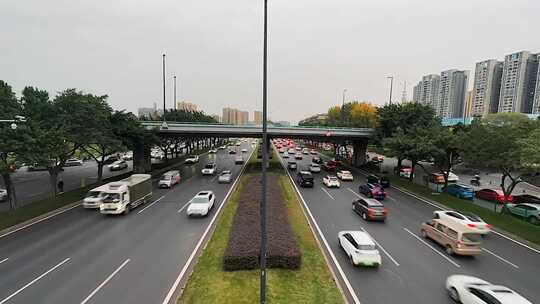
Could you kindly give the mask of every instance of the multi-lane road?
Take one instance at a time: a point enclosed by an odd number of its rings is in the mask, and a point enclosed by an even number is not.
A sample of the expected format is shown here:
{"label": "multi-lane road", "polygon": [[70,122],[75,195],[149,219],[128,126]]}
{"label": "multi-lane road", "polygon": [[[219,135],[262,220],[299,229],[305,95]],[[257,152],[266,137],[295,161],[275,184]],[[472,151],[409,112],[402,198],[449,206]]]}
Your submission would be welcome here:
{"label": "multi-lane road", "polygon": [[[445,279],[452,274],[464,274],[476,276],[491,282],[507,286],[517,291],[534,303],[540,298],[540,291],[537,278],[540,267],[540,252],[500,235],[491,234],[484,241],[482,256],[466,257],[449,256],[435,243],[421,238],[419,231],[421,223],[432,218],[433,212],[437,207],[393,188],[388,190],[389,194],[384,203],[389,210],[389,217],[386,222],[366,222],[358,215],[352,211],[351,202],[359,197],[358,186],[365,181],[365,175],[355,169],[353,182],[341,182],[341,188],[327,189],[322,183],[322,178],[327,172],[315,174],[315,186],[311,188],[298,188],[303,199],[321,232],[333,256],[337,275],[342,277],[345,289],[349,284],[350,290],[361,304],[393,303],[412,304],[453,303],[447,295],[444,288]],[[377,242],[384,262],[379,269],[359,268],[351,265],[348,258],[339,246],[337,238],[338,232],[344,230],[366,230]],[[307,169],[312,157],[305,154],[303,160],[297,161],[300,169]],[[295,180],[296,171],[290,171],[291,175]]]}
{"label": "multi-lane road", "polygon": [[[0,235],[0,304],[13,303],[162,303],[203,235],[216,212],[233,184],[217,184],[217,176],[201,176],[200,168],[209,161],[216,161],[219,171],[228,169],[233,171],[235,179],[240,174],[242,166],[234,164],[234,155],[229,155],[226,150],[219,150],[217,154],[201,155],[199,164],[182,167],[182,182],[171,190],[154,188],[152,203],[140,206],[124,216],[104,216],[93,210],[86,210],[79,206],[53,217],[7,235]],[[212,190],[216,195],[216,207],[206,218],[188,218],[185,213],[186,203],[200,190]],[[248,158],[253,149],[249,143],[243,143],[241,148],[247,148],[244,158]]]}

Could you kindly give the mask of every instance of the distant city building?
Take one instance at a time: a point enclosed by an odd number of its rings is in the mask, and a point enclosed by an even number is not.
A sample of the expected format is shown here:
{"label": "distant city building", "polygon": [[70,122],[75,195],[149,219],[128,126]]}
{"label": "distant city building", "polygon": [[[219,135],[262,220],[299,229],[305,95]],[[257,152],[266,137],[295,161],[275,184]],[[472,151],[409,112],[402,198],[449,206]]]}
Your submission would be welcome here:
{"label": "distant city building", "polygon": [[328,118],[328,115],[325,113],[321,114],[317,114],[309,117],[300,121],[299,124],[300,125],[325,125]]}
{"label": "distant city building", "polygon": [[417,86],[417,94],[415,102],[430,106],[435,109],[437,108],[439,91],[440,75],[431,74],[422,77],[422,79]]}
{"label": "distant city building", "polygon": [[473,101],[472,105],[473,109],[473,115],[485,117],[488,113],[495,113],[498,111],[499,99],[501,88],[501,81],[503,66],[503,62],[491,59],[476,63],[473,92]]}
{"label": "distant city building", "polygon": [[418,103],[420,102],[420,97],[422,85],[422,81],[419,81],[417,85],[413,87],[413,102]]}
{"label": "distant city building", "polygon": [[215,121],[219,123],[220,121],[221,123],[221,119],[219,115],[215,114],[210,116],[215,119]]}
{"label": "distant city building", "polygon": [[263,119],[263,113],[260,111],[254,111],[254,123],[257,125],[262,125]]}
{"label": "distant city building", "polygon": [[[537,115],[540,114],[540,63],[539,64],[536,79],[536,86],[534,98],[533,102],[533,106],[532,113]],[[540,62],[540,54],[537,54],[537,60]]]}
{"label": "distant city building", "polygon": [[441,72],[439,87],[439,92],[435,108],[439,116],[443,118],[458,118],[463,117],[465,99],[465,95],[467,91],[468,75],[468,71],[464,71],[453,69]]}
{"label": "distant city building", "polygon": [[465,112],[463,116],[466,117],[472,117],[473,115],[474,94],[475,93],[471,90],[466,93],[465,102]]}
{"label": "distant city building", "polygon": [[157,104],[155,102],[154,105],[152,108],[145,108],[147,107],[139,108],[138,111],[138,116],[139,118],[156,119],[162,115],[163,114],[163,110],[161,109],[158,110],[157,108]]}
{"label": "distant city building", "polygon": [[244,124],[248,124],[249,118],[249,112],[245,111],[241,111],[237,109],[231,108],[224,108],[223,111],[222,119],[222,123],[229,124],[240,125]]}
{"label": "distant city building", "polygon": [[177,110],[182,111],[197,112],[198,110],[198,106],[194,103],[186,101],[181,101],[183,102],[177,102]]}
{"label": "distant city building", "polygon": [[278,121],[274,122],[274,125],[284,127],[290,127],[291,125],[292,124],[288,121]]}
{"label": "distant city building", "polygon": [[533,55],[527,51],[516,52],[505,56],[502,75],[498,112],[514,112],[531,113],[533,108],[534,92],[536,88],[536,80],[538,76],[538,55]]}

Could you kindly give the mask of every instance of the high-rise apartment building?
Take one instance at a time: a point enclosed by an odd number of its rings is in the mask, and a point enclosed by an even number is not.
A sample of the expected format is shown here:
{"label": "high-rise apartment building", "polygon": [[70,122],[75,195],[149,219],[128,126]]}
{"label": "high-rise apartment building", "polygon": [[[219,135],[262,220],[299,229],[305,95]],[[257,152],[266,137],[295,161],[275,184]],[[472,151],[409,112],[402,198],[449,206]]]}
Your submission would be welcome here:
{"label": "high-rise apartment building", "polygon": [[422,80],[418,83],[417,88],[416,98],[415,103],[416,102],[436,108],[438,96],[440,77],[439,75],[431,74],[422,77]]}
{"label": "high-rise apartment building", "polygon": [[224,108],[223,111],[221,120],[222,118],[222,123],[239,125],[246,124],[248,123],[249,117],[249,112],[245,111],[241,111],[237,109],[231,108]]}
{"label": "high-rise apartment building", "polygon": [[239,119],[238,118],[237,124],[242,125],[248,124],[249,120],[249,112],[247,111],[238,111]]}
{"label": "high-rise apartment building", "polygon": [[420,96],[422,84],[422,81],[419,81],[417,85],[413,87],[413,102],[417,103],[420,102]]}
{"label": "high-rise apartment building", "polygon": [[501,81],[503,66],[503,62],[491,59],[476,63],[474,80],[472,110],[474,116],[480,116],[484,117],[490,113],[496,113],[498,110],[499,98],[501,86]]}
{"label": "high-rise apartment building", "polygon": [[531,113],[533,106],[534,92],[536,88],[536,79],[538,76],[538,55],[533,55],[527,51],[516,52],[505,56],[502,75],[498,112],[514,112]]}
{"label": "high-rise apartment building", "polygon": [[439,87],[439,92],[436,105],[434,107],[439,116],[443,118],[459,118],[463,117],[464,111],[465,96],[467,91],[468,75],[468,71],[464,71],[453,69],[441,72]]}
{"label": "high-rise apartment building", "polygon": [[474,96],[474,94],[473,90],[471,90],[466,93],[464,111],[465,111],[463,117],[472,117],[473,115]]}
{"label": "high-rise apartment building", "polygon": [[260,111],[254,111],[254,123],[257,125],[262,125],[263,119],[263,113]]}
{"label": "high-rise apartment building", "polygon": [[177,110],[181,111],[196,112],[198,111],[198,106],[195,104],[191,102],[185,101],[181,101],[183,102],[177,102]]}
{"label": "high-rise apartment building", "polygon": [[[535,114],[540,114],[540,64],[539,62],[538,69],[536,79],[536,86],[534,98],[533,102],[533,106],[532,113]],[[540,53],[538,54],[536,54],[537,59],[540,63]]]}

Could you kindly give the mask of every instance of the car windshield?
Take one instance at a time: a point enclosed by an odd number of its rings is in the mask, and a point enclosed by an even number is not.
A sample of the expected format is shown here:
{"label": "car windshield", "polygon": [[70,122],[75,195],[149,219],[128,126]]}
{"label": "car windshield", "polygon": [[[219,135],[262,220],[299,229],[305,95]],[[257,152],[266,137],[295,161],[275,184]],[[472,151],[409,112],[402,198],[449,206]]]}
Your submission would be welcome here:
{"label": "car windshield", "polygon": [[[89,198],[96,198],[100,196],[101,192],[99,191],[91,191],[87,193],[86,197]],[[1,192],[2,192],[1,188],[0,191]]]}
{"label": "car windshield", "polygon": [[463,233],[462,236],[462,241],[467,242],[469,242],[476,243],[481,241],[481,235],[477,233]]}
{"label": "car windshield", "polygon": [[198,197],[194,197],[191,201],[192,204],[206,204],[208,203],[208,199],[207,197],[197,196]]}
{"label": "car windshield", "polygon": [[331,181],[337,181],[337,177],[333,176],[331,176],[327,178]]}
{"label": "car windshield", "polygon": [[212,164],[208,164],[204,167],[207,169],[211,169],[215,166]]}
{"label": "car windshield", "polygon": [[172,175],[166,174],[167,175],[163,175],[161,178],[161,180],[170,180],[172,177]]}
{"label": "car windshield", "polygon": [[229,171],[224,171],[220,174],[223,175],[229,175],[232,173]]}
{"label": "car windshield", "polygon": [[358,247],[359,250],[375,250],[376,248],[376,246],[374,245],[363,244],[359,244]]}
{"label": "car windshield", "polygon": [[115,201],[120,200],[120,194],[118,193],[110,193],[108,194],[107,194],[104,200],[107,202],[111,202]]}
{"label": "car windshield", "polygon": [[476,222],[483,222],[483,220],[478,216],[474,214],[470,213],[461,213],[471,221]]}
{"label": "car windshield", "polygon": [[317,164],[312,164],[311,167],[317,168],[321,167]]}

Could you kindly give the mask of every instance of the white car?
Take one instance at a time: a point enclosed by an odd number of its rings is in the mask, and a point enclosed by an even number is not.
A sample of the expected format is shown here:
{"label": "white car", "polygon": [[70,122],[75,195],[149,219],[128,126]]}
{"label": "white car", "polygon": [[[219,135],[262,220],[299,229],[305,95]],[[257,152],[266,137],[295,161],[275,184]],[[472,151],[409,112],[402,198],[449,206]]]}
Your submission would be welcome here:
{"label": "white car", "polygon": [[494,285],[481,279],[475,277],[464,275],[450,275],[446,281],[446,288],[450,297],[456,302],[464,304],[480,304],[489,303],[512,304],[532,304],[532,303],[514,291],[506,287],[498,285]]}
{"label": "white car", "polygon": [[126,152],[122,157],[123,160],[133,160],[133,152]]}
{"label": "white car", "polygon": [[199,156],[197,155],[191,155],[187,157],[184,162],[186,164],[193,164],[199,162]]}
{"label": "white car", "polygon": [[371,238],[369,234],[363,231],[342,231],[338,233],[339,243],[348,256],[351,262],[355,266],[372,266],[377,267],[381,265],[382,261],[380,254],[373,239]]}
{"label": "white car", "polygon": [[170,170],[172,171],[165,172],[161,177],[158,183],[158,187],[161,188],[163,187],[170,188],[179,183],[181,179],[180,172],[181,171],[175,170]]}
{"label": "white car", "polygon": [[240,165],[238,164],[243,164],[244,162],[244,160],[242,156],[238,156],[236,157],[235,158],[235,164]]}
{"label": "white car", "polygon": [[282,157],[285,158],[289,158],[289,153],[285,151],[286,152],[284,152]]}
{"label": "white car", "polygon": [[115,171],[122,170],[128,168],[128,165],[126,161],[122,160],[119,160],[109,165],[108,166],[109,170],[111,171]]}
{"label": "white car", "polygon": [[295,154],[295,159],[300,160],[304,159],[303,158],[303,155],[299,152]]}
{"label": "white car", "polygon": [[209,154],[213,154],[217,153],[217,150],[216,149],[212,149],[208,151]]}
{"label": "white car", "polygon": [[455,211],[443,210],[434,211],[434,218],[438,218],[451,220],[464,226],[466,226],[475,230],[480,234],[483,235],[489,234],[491,230],[491,225],[484,222],[481,218],[474,214],[470,213],[460,213]]}
{"label": "white car", "polygon": [[321,168],[319,164],[312,163],[309,167],[309,171],[313,173],[317,173],[321,172]]}
{"label": "white car", "polygon": [[232,172],[229,170],[223,170],[219,175],[218,179],[218,183],[230,183],[232,180]]}
{"label": "white car", "polygon": [[309,154],[309,150],[306,148],[305,147],[302,151],[302,152],[304,155],[308,155]]}
{"label": "white car", "polygon": [[[451,171],[448,175],[448,182],[459,182],[459,177],[455,174],[452,172]],[[446,171],[445,172],[446,174]]]}
{"label": "white car", "polygon": [[89,191],[83,200],[82,207],[88,209],[99,209],[101,204],[102,204],[104,199],[107,195],[106,191],[108,190],[108,186],[107,185],[103,185],[101,186],[93,189]]}
{"label": "white car", "polygon": [[83,161],[79,159],[75,158],[71,158],[66,161],[64,165],[65,167],[74,166],[81,166],[83,165]]}
{"label": "white car", "polygon": [[294,155],[296,152],[295,150],[291,148],[292,149],[290,149],[287,151],[289,155],[290,154]]}
{"label": "white car", "polygon": [[198,193],[190,200],[189,205],[186,211],[187,215],[190,216],[198,215],[201,216],[206,216],[213,207],[215,200],[215,194],[211,191],[202,191]]}
{"label": "white car", "polygon": [[343,170],[341,170],[337,172],[337,177],[342,180],[345,181],[353,181],[353,176],[351,172],[349,171]]}
{"label": "white car", "polygon": [[340,187],[340,183],[337,177],[336,176],[332,176],[328,175],[323,178],[323,184],[328,187],[335,187],[339,188]]}
{"label": "white car", "polygon": [[211,162],[212,163],[207,163],[203,169],[201,171],[202,175],[214,175],[216,171],[216,167],[217,167],[215,163]]}
{"label": "white car", "polygon": [[0,189],[0,201],[3,201],[7,199],[7,190],[3,189]]}
{"label": "white car", "polygon": [[242,154],[243,153],[247,153],[248,152],[247,149],[243,148],[245,149],[241,149]]}

